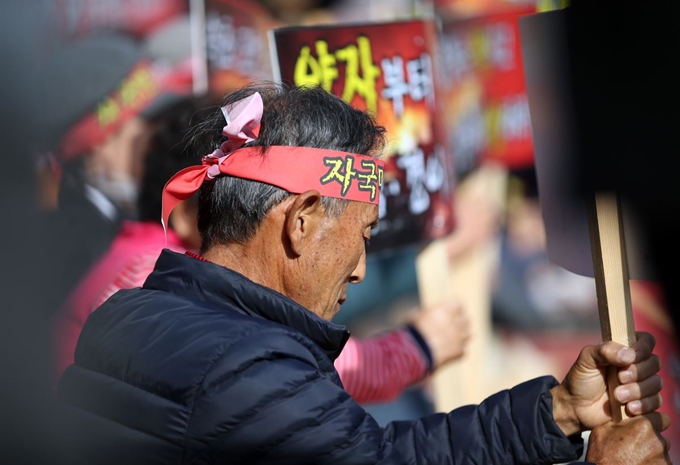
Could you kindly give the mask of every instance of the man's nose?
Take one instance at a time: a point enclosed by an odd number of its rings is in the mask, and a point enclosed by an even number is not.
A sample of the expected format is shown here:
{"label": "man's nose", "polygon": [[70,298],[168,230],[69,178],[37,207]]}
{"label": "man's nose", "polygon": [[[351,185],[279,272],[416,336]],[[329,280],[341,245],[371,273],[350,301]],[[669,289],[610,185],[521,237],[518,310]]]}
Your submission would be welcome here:
{"label": "man's nose", "polygon": [[356,267],[352,273],[349,281],[353,284],[357,284],[363,281],[365,277],[366,273],[366,251],[364,246],[362,254],[358,263]]}

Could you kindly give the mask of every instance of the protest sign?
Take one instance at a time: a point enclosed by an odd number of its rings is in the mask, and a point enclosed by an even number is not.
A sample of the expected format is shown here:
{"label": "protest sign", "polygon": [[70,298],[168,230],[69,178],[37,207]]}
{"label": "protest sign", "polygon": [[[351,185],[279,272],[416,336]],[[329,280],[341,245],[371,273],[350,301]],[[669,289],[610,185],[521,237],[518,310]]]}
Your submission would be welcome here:
{"label": "protest sign", "polygon": [[271,28],[279,25],[258,2],[247,0],[192,0],[193,27],[196,46],[194,54],[198,59],[203,69],[197,70],[197,82],[203,82],[204,90],[220,97],[254,80],[263,79],[271,79],[270,61],[267,46],[267,31]]}
{"label": "protest sign", "polygon": [[[328,26],[287,27],[273,29],[270,34],[270,45],[273,61],[272,68],[276,79],[299,86],[319,85],[357,108],[368,111],[386,128],[389,142],[385,154],[385,167],[380,206],[380,225],[373,235],[369,249],[370,253],[441,237],[452,231],[454,224],[451,196],[451,158],[444,139],[435,87],[434,58],[436,54],[436,32],[434,22],[415,20],[409,21]],[[341,176],[356,176],[347,166]]]}
{"label": "protest sign", "polygon": [[[571,66],[567,13],[563,10],[532,15],[521,20],[522,43],[536,157],[536,168],[539,193],[546,233],[548,255],[551,261],[573,272],[595,278],[602,336],[605,341],[611,340],[627,345],[632,344],[636,339],[630,291],[630,279],[654,279],[654,268],[644,248],[648,242],[641,237],[641,230],[635,219],[636,213],[616,189],[595,189],[575,195],[573,185],[578,155],[590,149],[583,145],[584,138],[579,121],[583,116],[575,102],[588,97],[573,90],[574,71]],[[625,411],[612,397],[612,415],[615,421],[626,417]],[[618,385],[615,371],[609,370],[609,391]],[[588,80],[588,76],[582,74],[582,78]]]}
{"label": "protest sign", "polygon": [[485,161],[498,162],[511,169],[531,168],[533,161],[533,148],[517,21],[520,16],[534,12],[536,8],[532,6],[464,19],[443,16],[440,43],[440,96],[444,103],[444,119],[457,170],[461,177]]}

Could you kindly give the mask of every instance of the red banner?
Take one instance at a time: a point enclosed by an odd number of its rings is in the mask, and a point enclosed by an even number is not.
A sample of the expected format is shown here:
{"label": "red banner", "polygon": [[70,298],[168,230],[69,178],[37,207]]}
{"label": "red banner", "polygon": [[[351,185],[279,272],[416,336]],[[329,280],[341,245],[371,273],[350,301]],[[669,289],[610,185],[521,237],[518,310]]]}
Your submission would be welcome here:
{"label": "red banner", "polygon": [[464,172],[487,160],[500,162],[512,169],[532,167],[533,163],[533,143],[522,61],[518,24],[518,16],[535,12],[534,7],[521,10],[463,20],[445,20],[440,40],[442,97],[445,101],[445,119],[458,171]]}
{"label": "red banner", "polygon": [[273,54],[278,63],[273,72],[283,81],[299,85],[319,85],[357,108],[371,112],[380,124],[386,127],[389,143],[385,153],[385,173],[380,205],[380,226],[374,233],[369,252],[376,251],[440,237],[452,231],[454,222],[450,189],[450,157],[442,134],[436,97],[433,58],[436,54],[435,25],[425,20],[377,24],[280,28],[272,31]]}

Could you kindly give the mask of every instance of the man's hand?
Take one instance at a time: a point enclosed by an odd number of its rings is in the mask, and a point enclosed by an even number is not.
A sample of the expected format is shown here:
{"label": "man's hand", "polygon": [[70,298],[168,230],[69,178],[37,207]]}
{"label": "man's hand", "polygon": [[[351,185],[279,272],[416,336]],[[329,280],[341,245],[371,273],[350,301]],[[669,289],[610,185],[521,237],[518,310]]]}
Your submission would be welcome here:
{"label": "man's hand", "polygon": [[470,336],[469,320],[460,303],[454,299],[438,305],[418,311],[412,323],[424,338],[432,354],[434,369],[448,362],[463,356],[467,342]]}
{"label": "man's hand", "polygon": [[659,432],[665,430],[671,424],[668,415],[656,412],[651,414],[636,417],[624,420],[616,424],[610,422],[595,428],[591,433],[589,439],[586,460],[599,465],[650,465],[673,464],[668,454],[669,442]]}
{"label": "man's hand", "polygon": [[642,415],[656,410],[661,404],[661,397],[659,393],[663,384],[658,372],[661,365],[659,357],[651,353],[656,342],[650,333],[638,332],[637,342],[630,348],[614,342],[608,342],[584,348],[562,383],[551,390],[553,397],[553,415],[558,425],[567,436],[602,425],[612,420],[606,380],[607,366],[618,367],[618,379],[621,384],[615,389],[614,394],[620,403],[624,405],[629,416]]}
{"label": "man's hand", "polygon": [[489,242],[499,230],[501,223],[501,213],[489,197],[479,194],[468,193],[458,190],[455,196],[456,227],[453,233],[446,238],[446,245],[449,259],[455,259],[465,254],[478,245]]}

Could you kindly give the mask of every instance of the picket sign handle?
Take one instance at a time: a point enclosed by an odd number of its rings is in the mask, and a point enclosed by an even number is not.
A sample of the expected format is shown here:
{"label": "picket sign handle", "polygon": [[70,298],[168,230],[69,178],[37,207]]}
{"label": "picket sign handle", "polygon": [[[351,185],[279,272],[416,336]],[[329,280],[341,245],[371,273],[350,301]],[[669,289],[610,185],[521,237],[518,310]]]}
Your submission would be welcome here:
{"label": "picket sign handle", "polygon": [[[498,390],[506,388],[505,384],[498,389],[496,378],[507,380],[507,373],[494,375],[491,371],[491,346],[493,342],[491,315],[491,275],[500,258],[499,245],[495,236],[486,243],[478,244],[453,260],[449,259],[445,238],[433,241],[420,252],[416,260],[418,286],[421,306],[429,307],[453,298],[460,302],[468,316],[472,335],[463,358],[439,368],[432,377],[433,399],[437,412],[447,412],[464,405],[478,403]],[[486,164],[479,167],[457,186],[457,195],[485,196],[500,213],[504,211],[507,183],[507,169],[497,165]]]}
{"label": "picket sign handle", "polygon": [[[588,219],[599,315],[603,341],[614,341],[629,346],[636,341],[631,299],[628,268],[620,197],[614,192],[595,192],[593,201],[588,209]],[[613,398],[613,389],[619,385],[616,367],[608,370],[608,387],[613,421],[618,422],[628,417],[623,406]]]}

